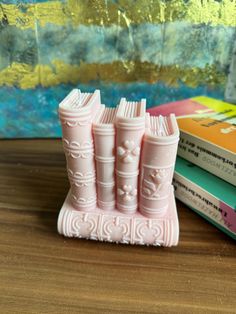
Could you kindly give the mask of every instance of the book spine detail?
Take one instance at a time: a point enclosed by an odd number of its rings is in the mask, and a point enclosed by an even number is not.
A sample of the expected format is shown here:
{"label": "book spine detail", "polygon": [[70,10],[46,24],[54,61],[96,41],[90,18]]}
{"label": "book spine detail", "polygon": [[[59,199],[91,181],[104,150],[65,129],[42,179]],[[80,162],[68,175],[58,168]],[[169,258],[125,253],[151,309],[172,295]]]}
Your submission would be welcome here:
{"label": "book spine detail", "polygon": [[[171,184],[174,170],[179,134],[176,127],[176,134],[168,134],[168,128],[173,129],[172,122],[176,123],[173,117],[169,119],[165,134],[160,134],[158,130],[146,130],[143,143],[143,147],[141,161],[141,175],[140,180],[141,184],[140,189],[140,198],[139,209],[142,214],[150,218],[157,218],[165,215],[167,209],[169,204],[169,196],[172,189]],[[158,121],[159,117],[152,117]]]}
{"label": "book spine detail", "polygon": [[140,155],[142,140],[145,129],[145,108],[146,104],[144,100],[139,103],[135,102],[128,102],[124,99],[122,99],[118,109],[116,124],[117,133],[116,140],[116,173],[117,193],[116,202],[117,200],[116,208],[125,213],[136,213],[138,206],[138,179],[139,171]]}
{"label": "book spine detail", "polygon": [[106,210],[111,210],[115,208],[115,143],[115,128],[114,123],[115,115],[117,110],[114,108],[106,108],[104,106],[99,114],[99,118],[94,122],[93,127],[93,131],[95,146],[95,159],[96,163],[97,183],[97,192],[98,204],[99,208]]}
{"label": "book spine detail", "polygon": [[[95,208],[97,203],[96,192],[96,176],[94,158],[94,146],[92,134],[92,111],[96,111],[101,103],[96,91],[94,94],[76,93],[76,89],[67,97],[66,101],[59,106],[59,114],[62,126],[63,142],[63,147],[66,155],[68,176],[71,188],[71,200],[75,208],[79,210],[90,210]],[[82,97],[83,102],[79,103],[79,97]]]}

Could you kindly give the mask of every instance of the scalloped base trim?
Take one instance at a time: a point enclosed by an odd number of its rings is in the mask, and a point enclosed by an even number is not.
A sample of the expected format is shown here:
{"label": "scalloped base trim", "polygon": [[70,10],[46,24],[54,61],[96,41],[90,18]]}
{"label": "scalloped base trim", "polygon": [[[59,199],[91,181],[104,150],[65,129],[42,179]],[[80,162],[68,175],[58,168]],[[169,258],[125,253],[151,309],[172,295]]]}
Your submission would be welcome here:
{"label": "scalloped base trim", "polygon": [[58,217],[58,232],[67,237],[71,237],[84,238],[93,240],[104,241],[119,243],[145,245],[164,246],[168,247],[177,245],[179,237],[179,225],[175,201],[174,194],[171,193],[169,205],[166,215],[161,218],[155,219],[151,219],[144,216],[138,212],[132,215],[124,214],[116,210],[107,211],[97,208],[92,211],[79,211],[74,209],[70,201],[70,192],[69,192]]}

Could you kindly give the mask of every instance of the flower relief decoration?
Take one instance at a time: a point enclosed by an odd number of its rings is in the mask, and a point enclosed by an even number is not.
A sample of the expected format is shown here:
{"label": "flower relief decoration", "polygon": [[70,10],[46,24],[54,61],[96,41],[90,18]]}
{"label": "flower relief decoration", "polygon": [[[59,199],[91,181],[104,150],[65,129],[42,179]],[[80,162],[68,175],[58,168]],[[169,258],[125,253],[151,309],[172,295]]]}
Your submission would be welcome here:
{"label": "flower relief decoration", "polygon": [[134,161],[134,157],[136,157],[140,155],[140,147],[138,146],[135,147],[135,142],[131,140],[127,140],[123,142],[123,145],[118,147],[117,149],[117,153],[121,160],[125,163],[130,163]]}
{"label": "flower relief decoration", "polygon": [[170,182],[166,181],[163,182],[163,181],[166,177],[168,173],[167,172],[165,169],[154,169],[149,176],[151,180],[144,179],[143,182],[143,187],[142,191],[144,195],[149,196],[147,197],[157,198],[161,197],[161,193],[163,197],[163,194],[170,184]]}
{"label": "flower relief decoration", "polygon": [[118,195],[122,197],[124,201],[132,201],[137,194],[137,189],[132,187],[132,185],[124,185],[120,188],[118,188]]}

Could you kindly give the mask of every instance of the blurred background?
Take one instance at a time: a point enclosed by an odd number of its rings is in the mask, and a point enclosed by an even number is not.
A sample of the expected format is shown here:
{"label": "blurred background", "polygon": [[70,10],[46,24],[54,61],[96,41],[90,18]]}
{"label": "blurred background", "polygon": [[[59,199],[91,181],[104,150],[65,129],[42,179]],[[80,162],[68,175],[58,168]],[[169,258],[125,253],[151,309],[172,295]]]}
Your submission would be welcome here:
{"label": "blurred background", "polygon": [[151,107],[159,104],[200,95],[204,95],[233,102],[236,102],[236,47],[234,43],[236,36],[236,0],[230,0],[158,0],[81,0],[27,1],[14,0],[10,1],[1,1],[0,8],[0,138],[23,137],[57,137],[61,135],[57,113],[58,104],[72,88],[77,87],[84,91],[90,91],[101,88],[102,100],[108,106],[116,106],[121,96],[137,101],[142,97],[147,98],[147,106]]}

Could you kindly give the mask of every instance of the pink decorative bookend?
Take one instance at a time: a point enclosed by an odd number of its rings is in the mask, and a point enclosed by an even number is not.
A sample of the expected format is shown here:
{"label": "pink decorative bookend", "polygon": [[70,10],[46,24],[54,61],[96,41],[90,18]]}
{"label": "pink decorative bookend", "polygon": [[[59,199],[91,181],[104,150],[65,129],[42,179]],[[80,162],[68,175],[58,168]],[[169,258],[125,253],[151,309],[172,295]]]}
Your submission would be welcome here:
{"label": "pink decorative bookend", "polygon": [[71,188],[60,212],[58,219],[58,232],[65,236],[120,243],[162,246],[172,246],[178,244],[179,232],[179,226],[173,188],[171,183],[173,174],[179,136],[179,131],[174,114],[167,117],[151,117],[146,112],[146,101],[134,102],[129,102],[123,97],[117,109],[112,109],[101,105],[100,94],[98,90],[93,93],[82,93],[78,90],[74,90],[59,104],[59,113],[62,125],[63,143],[67,161],[68,176]]}

